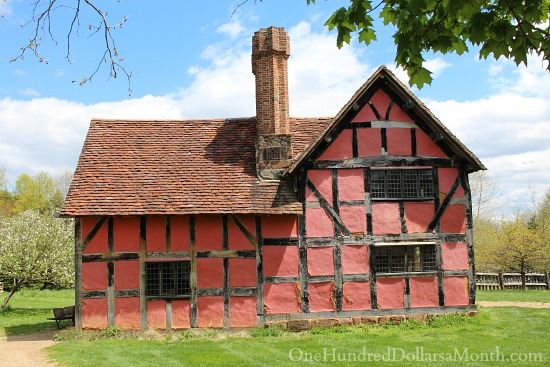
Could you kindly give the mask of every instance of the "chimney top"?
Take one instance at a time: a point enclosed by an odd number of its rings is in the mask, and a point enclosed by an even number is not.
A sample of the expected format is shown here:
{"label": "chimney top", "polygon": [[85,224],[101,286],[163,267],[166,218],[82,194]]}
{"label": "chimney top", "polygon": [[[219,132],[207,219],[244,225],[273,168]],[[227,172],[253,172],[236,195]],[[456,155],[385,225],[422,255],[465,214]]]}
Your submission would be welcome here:
{"label": "chimney top", "polygon": [[256,81],[256,115],[258,136],[256,146],[257,152],[258,172],[261,178],[274,178],[288,166],[292,157],[292,146],[289,122],[288,67],[288,58],[290,54],[290,47],[289,38],[284,28],[273,27],[259,29],[254,35],[252,41],[252,68]]}

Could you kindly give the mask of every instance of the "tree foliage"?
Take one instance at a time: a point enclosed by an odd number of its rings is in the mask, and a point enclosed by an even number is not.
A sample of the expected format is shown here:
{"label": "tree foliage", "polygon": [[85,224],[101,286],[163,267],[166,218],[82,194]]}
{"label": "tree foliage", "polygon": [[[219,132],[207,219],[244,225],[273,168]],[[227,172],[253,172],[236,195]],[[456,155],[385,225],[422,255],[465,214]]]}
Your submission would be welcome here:
{"label": "tree foliage", "polygon": [[[492,55],[496,60],[501,56],[512,60],[517,64],[527,64],[527,56],[532,53],[543,57],[550,71],[550,16],[550,0],[504,0],[498,1],[471,0],[350,0],[350,4],[335,11],[325,24],[330,30],[337,29],[337,47],[350,42],[353,36],[366,45],[377,39],[373,16],[376,14],[387,25],[395,26],[394,40],[396,47],[396,64],[406,70],[410,79],[409,83],[419,87],[432,81],[431,72],[423,66],[425,53],[431,51],[445,54],[454,52],[460,55],[468,51],[472,45],[480,46],[479,57],[485,59]],[[315,3],[315,0],[307,0],[308,4]]]}
{"label": "tree foliage", "polygon": [[12,295],[22,287],[38,283],[49,283],[59,287],[67,287],[72,285],[74,277],[73,246],[73,220],[59,219],[30,210],[17,215],[0,219],[0,279],[11,282],[11,291],[5,299],[1,307],[5,307]]}
{"label": "tree foliage", "polygon": [[33,176],[26,174],[21,174],[17,179],[15,185],[14,213],[21,213],[27,210],[36,210],[43,214],[52,214],[60,210],[64,200],[64,195],[57,184],[55,179],[45,172],[41,172]]}
{"label": "tree foliage", "polygon": [[4,168],[0,168],[0,217],[8,215],[12,212],[13,203],[14,199],[12,194],[8,189],[8,182]]}
{"label": "tree foliage", "polygon": [[533,204],[533,210],[517,209],[513,219],[503,220],[487,217],[480,217],[475,221],[474,230],[474,236],[476,251],[476,262],[478,269],[493,271],[515,271],[523,273],[530,271],[548,271],[550,267],[550,188],[541,202]]}

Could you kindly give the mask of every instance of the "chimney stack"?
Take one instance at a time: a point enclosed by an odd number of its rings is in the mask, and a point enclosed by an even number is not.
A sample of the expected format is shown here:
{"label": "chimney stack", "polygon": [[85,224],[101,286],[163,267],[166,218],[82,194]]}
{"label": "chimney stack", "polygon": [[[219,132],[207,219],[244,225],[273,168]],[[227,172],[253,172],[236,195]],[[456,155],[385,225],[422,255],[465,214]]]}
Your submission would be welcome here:
{"label": "chimney stack", "polygon": [[256,94],[256,114],[258,135],[256,143],[257,165],[259,177],[265,179],[278,179],[285,168],[289,166],[292,156],[292,146],[289,122],[288,69],[288,58],[290,54],[290,47],[288,35],[283,28],[272,27],[261,29],[254,34],[252,41],[252,70],[255,76]]}

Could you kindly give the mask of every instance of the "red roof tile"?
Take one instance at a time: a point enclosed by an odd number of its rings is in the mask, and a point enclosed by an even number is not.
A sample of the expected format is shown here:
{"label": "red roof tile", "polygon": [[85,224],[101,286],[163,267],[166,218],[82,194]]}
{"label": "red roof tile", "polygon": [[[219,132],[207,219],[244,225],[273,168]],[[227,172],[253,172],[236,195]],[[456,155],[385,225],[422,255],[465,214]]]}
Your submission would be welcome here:
{"label": "red roof tile", "polygon": [[[292,182],[262,181],[257,179],[255,154],[256,118],[238,118],[240,119],[148,121],[92,120],[65,204],[60,215],[66,216],[113,215],[133,215],[221,213],[301,213],[301,205],[296,199]],[[331,119],[327,118],[301,119],[291,118],[294,156],[300,155]]]}

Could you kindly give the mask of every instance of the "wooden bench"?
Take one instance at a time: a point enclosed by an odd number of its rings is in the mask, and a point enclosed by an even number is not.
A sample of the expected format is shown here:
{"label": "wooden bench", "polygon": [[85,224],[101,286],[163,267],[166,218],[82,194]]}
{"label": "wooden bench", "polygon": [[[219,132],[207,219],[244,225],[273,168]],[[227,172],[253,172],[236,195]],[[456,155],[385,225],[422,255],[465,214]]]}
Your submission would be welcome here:
{"label": "wooden bench", "polygon": [[54,308],[53,311],[54,317],[52,318],[46,318],[49,320],[55,320],[58,329],[60,329],[60,321],[63,320],[72,320],[73,327],[75,324],[75,306],[67,306],[69,307],[59,308]]}

